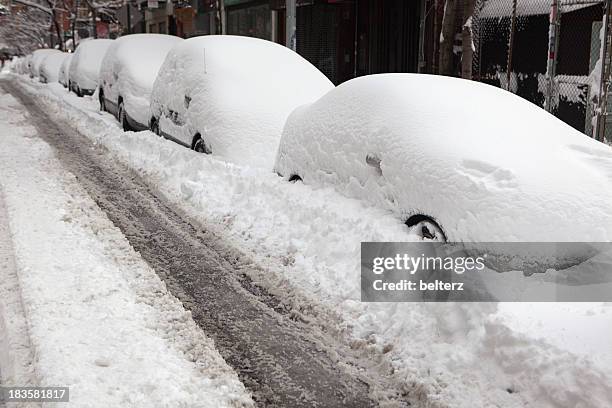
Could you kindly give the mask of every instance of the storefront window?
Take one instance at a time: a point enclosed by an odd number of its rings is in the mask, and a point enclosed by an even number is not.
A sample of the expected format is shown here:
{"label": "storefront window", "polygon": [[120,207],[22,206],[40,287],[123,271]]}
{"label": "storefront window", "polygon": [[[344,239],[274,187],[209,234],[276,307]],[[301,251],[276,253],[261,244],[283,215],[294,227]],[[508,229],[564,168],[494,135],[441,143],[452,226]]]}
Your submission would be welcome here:
{"label": "storefront window", "polygon": [[270,40],[272,38],[271,27],[271,12],[268,3],[255,6],[234,9],[228,8],[226,12],[227,24],[226,34],[247,36]]}

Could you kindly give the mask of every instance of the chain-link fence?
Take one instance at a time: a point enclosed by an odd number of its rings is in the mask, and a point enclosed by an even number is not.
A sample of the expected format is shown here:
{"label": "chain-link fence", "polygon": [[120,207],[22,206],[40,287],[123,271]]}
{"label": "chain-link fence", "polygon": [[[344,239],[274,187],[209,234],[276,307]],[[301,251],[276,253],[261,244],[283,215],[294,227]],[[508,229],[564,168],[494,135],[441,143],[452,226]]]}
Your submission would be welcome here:
{"label": "chain-link fence", "polygon": [[[598,104],[602,74],[599,61],[603,52],[602,40],[605,36],[602,21],[606,11],[606,0],[477,0],[472,22],[472,34],[474,43],[473,68],[474,79],[504,88],[546,109],[573,127],[591,136],[597,136],[596,114],[601,111]],[[608,128],[612,135],[612,123]]]}

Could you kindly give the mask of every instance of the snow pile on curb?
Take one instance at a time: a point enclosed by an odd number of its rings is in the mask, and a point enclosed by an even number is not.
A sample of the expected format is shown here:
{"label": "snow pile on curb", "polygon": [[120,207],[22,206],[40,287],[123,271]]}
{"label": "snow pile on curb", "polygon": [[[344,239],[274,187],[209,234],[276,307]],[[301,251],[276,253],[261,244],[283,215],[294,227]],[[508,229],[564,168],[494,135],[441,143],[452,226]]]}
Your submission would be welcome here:
{"label": "snow pile on curb", "polygon": [[[603,372],[591,362],[525,335],[512,332],[502,320],[495,317],[497,304],[426,304],[418,303],[368,304],[359,302],[359,246],[361,241],[405,241],[413,239],[401,222],[389,213],[341,196],[329,188],[311,188],[300,183],[290,184],[268,171],[233,165],[217,159],[197,154],[147,132],[122,132],[110,115],[98,113],[95,98],[78,99],[56,86],[45,87],[21,81],[22,85],[37,95],[47,111],[71,123],[94,142],[104,145],[176,204],[208,227],[212,228],[268,271],[253,278],[271,291],[291,296],[302,292],[338,314],[338,320],[320,321],[320,325],[349,337],[353,348],[369,356],[379,369],[397,381],[398,391],[411,400],[432,407],[515,407],[520,406],[557,407],[573,406],[598,407],[612,405],[612,375]],[[294,304],[297,314],[306,319],[316,317],[308,307]]]}
{"label": "snow pile on curb", "polygon": [[[222,359],[213,344],[196,325],[177,299],[167,292],[165,285],[130,246],[126,239],[83,190],[74,177],[62,168],[48,145],[36,137],[35,130],[27,125],[23,109],[9,94],[0,95],[0,176],[14,249],[19,288],[34,359],[31,363],[36,381],[43,386],[70,386],[70,403],[80,407],[116,407],[127,406],[154,407],[203,406],[214,408],[252,406],[252,401],[234,372]],[[13,319],[14,307],[0,299],[4,321]]]}

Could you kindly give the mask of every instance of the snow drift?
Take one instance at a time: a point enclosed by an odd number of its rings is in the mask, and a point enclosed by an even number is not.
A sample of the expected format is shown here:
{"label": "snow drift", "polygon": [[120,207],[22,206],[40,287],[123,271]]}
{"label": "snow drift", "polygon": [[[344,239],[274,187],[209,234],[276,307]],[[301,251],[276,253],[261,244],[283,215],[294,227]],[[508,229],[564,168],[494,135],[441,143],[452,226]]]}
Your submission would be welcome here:
{"label": "snow drift", "polygon": [[[414,214],[425,214],[437,220],[450,241],[482,242],[541,241],[608,241],[612,239],[612,188],[612,153],[608,147],[587,137],[536,106],[513,94],[488,85],[454,78],[413,74],[385,74],[358,78],[344,83],[313,104],[299,108],[290,116],[284,130],[277,157],[276,170],[286,177],[298,175],[307,183],[335,186],[347,195],[364,199],[405,219]],[[520,120],[510,121],[505,113],[510,111]]]}
{"label": "snow drift", "polygon": [[271,168],[286,118],[297,106],[314,101],[334,87],[332,83],[319,71],[302,57],[283,46],[265,40],[234,36],[205,36],[186,40],[175,47],[168,55],[155,82],[151,102],[151,114],[158,120],[161,131],[190,146],[196,134],[200,134],[205,143],[212,153],[232,162],[243,163]]}

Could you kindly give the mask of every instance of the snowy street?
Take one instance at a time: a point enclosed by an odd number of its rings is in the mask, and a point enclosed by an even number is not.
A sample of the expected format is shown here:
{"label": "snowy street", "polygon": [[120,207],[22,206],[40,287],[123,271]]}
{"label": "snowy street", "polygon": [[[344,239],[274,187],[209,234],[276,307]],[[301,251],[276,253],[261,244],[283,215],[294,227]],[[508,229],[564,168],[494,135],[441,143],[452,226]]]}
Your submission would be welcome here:
{"label": "snowy street", "polygon": [[[360,241],[415,239],[388,213],[340,195],[330,189],[286,183],[272,173],[197,154],[149,132],[123,132],[110,114],[100,113],[95,97],[77,98],[57,84],[43,85],[15,76],[4,76],[0,82],[0,223],[1,282],[0,291],[0,371],[2,384],[70,386],[70,406],[169,406],[381,406],[470,407],[474,406],[603,407],[612,403],[612,348],[612,311],[609,304],[530,306],[490,304],[359,303],[358,262]],[[584,326],[581,335],[545,321],[565,309],[577,311],[566,324]]]}

